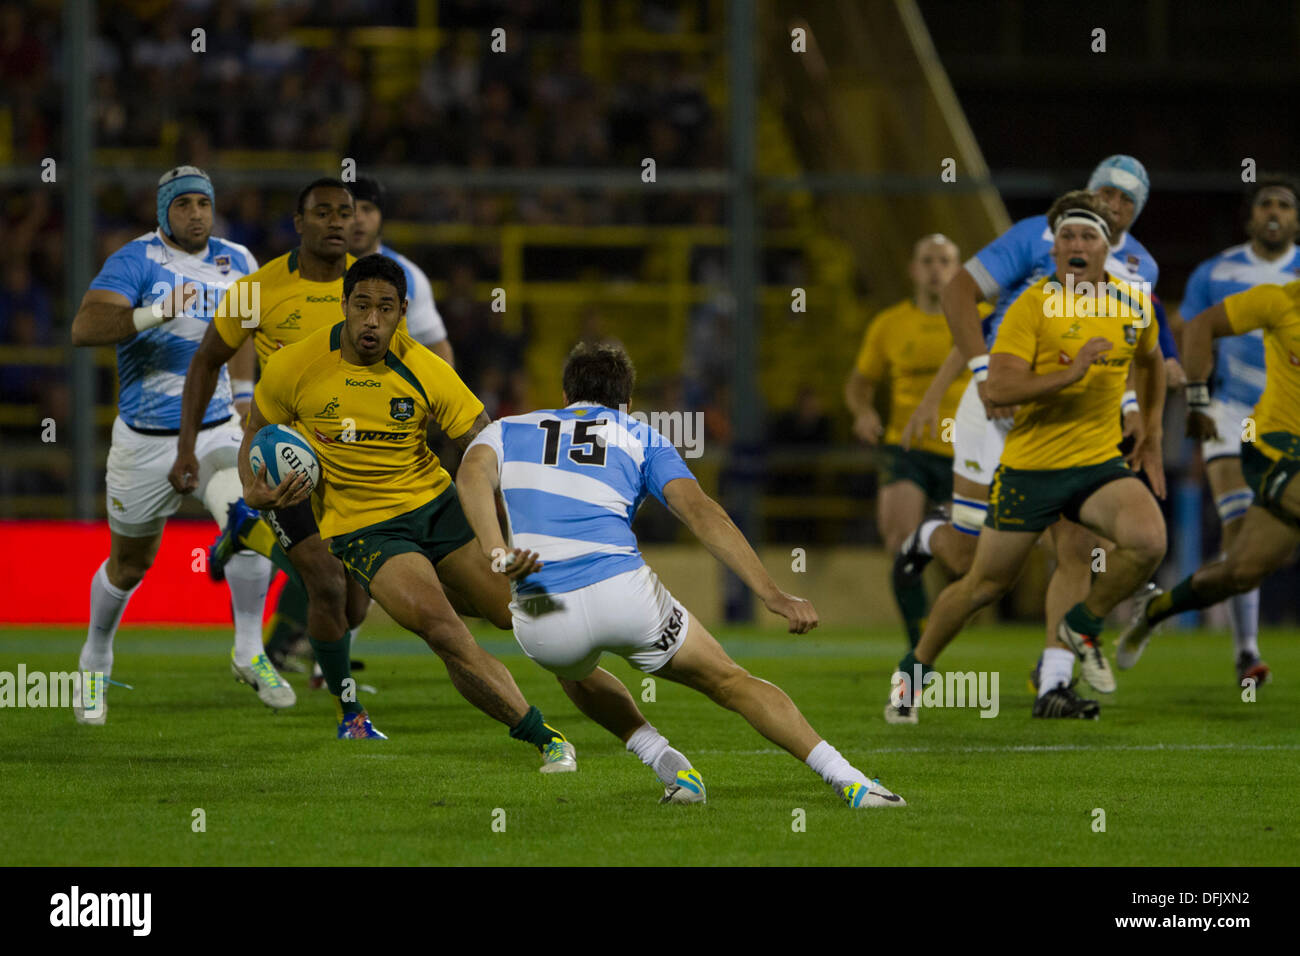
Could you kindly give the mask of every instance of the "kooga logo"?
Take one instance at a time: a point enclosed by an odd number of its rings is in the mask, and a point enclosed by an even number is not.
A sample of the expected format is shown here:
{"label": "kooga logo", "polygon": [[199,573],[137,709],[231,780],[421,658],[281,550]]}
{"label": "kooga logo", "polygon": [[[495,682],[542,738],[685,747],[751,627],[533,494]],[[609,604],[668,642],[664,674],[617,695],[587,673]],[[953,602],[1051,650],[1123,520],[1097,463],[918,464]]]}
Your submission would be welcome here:
{"label": "kooga logo", "polygon": [[151,930],[151,893],[90,893],[82,895],[78,886],[73,885],[69,894],[59,893],[51,897],[52,910],[49,921],[53,927],[132,927],[134,936],[148,936]]}

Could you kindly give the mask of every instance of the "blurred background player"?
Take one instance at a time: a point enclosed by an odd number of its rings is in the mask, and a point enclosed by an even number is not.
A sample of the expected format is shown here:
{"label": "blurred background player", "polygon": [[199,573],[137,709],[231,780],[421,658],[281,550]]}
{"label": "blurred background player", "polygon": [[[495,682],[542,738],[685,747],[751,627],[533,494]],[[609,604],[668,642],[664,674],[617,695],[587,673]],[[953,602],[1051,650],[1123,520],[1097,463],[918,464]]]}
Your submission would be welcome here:
{"label": "blurred background player", "polygon": [[454,367],[453,352],[444,323],[435,303],[430,282],[419,266],[383,243],[382,238],[383,221],[387,202],[387,192],[377,179],[362,176],[348,186],[355,199],[355,212],[347,234],[350,255],[358,259],[377,253],[387,256],[398,263],[406,276],[409,302],[406,317],[409,335]]}
{"label": "blurred background player", "polygon": [[[377,601],[399,625],[420,636],[442,660],[456,689],[471,704],[509,728],[511,737],[534,745],[543,756],[542,772],[576,771],[573,747],[523,697],[505,665],[478,645],[456,612],[479,613],[509,627],[509,587],[479,551],[460,506],[454,483],[425,440],[428,419],[435,418],[463,449],[490,422],[481,403],[450,368],[400,330],[405,306],[405,276],[396,262],[383,256],[369,256],[354,263],[343,280],[343,320],[275,354],[265,364],[250,415],[249,433],[240,452],[240,472],[249,501],[259,505],[281,498],[297,476],[287,476],[277,490],[253,473],[247,456],[252,434],[269,422],[291,426],[298,422],[321,465],[319,528],[356,583]],[[341,708],[338,738],[381,738],[354,695],[339,693],[349,671],[341,654],[321,658],[327,681]]]}
{"label": "blurred background player", "polygon": [[[211,322],[218,299],[232,282],[258,268],[245,246],[212,237],[214,189],[205,172],[193,166],[179,166],[160,177],[157,194],[157,230],[135,239],[109,257],[82,300],[70,333],[74,346],[116,345],[120,398],[108,460],[106,487],[111,554],[91,579],[89,630],[78,662],[81,671],[112,673],[114,636],[128,601],[155,559],[166,519],[180,508],[181,496],[168,482],[168,461],[174,456],[182,419],[182,386],[192,357]],[[190,485],[219,524],[240,494],[235,455],[243,436],[239,422],[251,396],[252,354],[233,351],[213,371],[212,388],[196,408],[190,459],[194,464]],[[267,558],[242,550],[232,555],[226,567],[235,627],[232,669],[271,708],[291,707],[296,697],[262,652],[261,619],[271,568]],[[78,722],[103,724],[107,708],[90,703],[103,695],[103,684],[87,681],[88,707],[76,707]],[[243,407],[237,415],[231,398],[238,398]],[[231,378],[241,383],[232,397]],[[98,716],[86,716],[85,709],[98,710]]]}
{"label": "blurred background player", "polygon": [[[1165,594],[1152,584],[1136,605],[1131,622],[1122,634],[1117,649],[1117,664],[1122,670],[1134,666],[1160,623],[1176,614],[1202,609],[1232,596],[1255,590],[1268,575],[1290,563],[1300,542],[1300,484],[1293,480],[1300,472],[1300,281],[1284,285],[1262,284],[1229,296],[1198,315],[1183,328],[1187,367],[1188,435],[1205,442],[1239,437],[1238,422],[1227,422],[1235,430],[1226,436],[1219,431],[1207,384],[1213,358],[1212,340],[1263,330],[1267,383],[1253,412],[1255,432],[1240,442],[1241,471],[1253,496],[1224,556],[1200,568]],[[1246,672],[1240,682],[1257,686],[1260,679]]]}
{"label": "blurred background player", "polygon": [[[871,320],[844,391],[845,403],[854,416],[853,431],[857,438],[873,446],[883,441],[879,456],[877,522],[889,554],[897,554],[906,536],[920,524],[928,509],[951,501],[953,480],[952,444],[940,433],[919,436],[909,448],[900,447],[903,427],[920,403],[921,397],[953,348],[952,337],[941,307],[941,292],[960,267],[959,248],[945,236],[934,234],[917,240],[908,272],[914,286],[914,296],[887,309]],[[925,612],[924,588],[919,586],[895,591],[899,601],[920,601],[919,606],[901,607],[910,646],[915,646]],[[965,370],[949,385],[937,410],[941,422],[952,420],[970,374]],[[878,387],[887,383],[889,388],[888,424],[883,426],[875,406]],[[926,526],[931,532],[941,523],[937,521]]]}
{"label": "blurred background player", "polygon": [[[938,557],[953,575],[969,570],[987,509],[989,487],[1016,409],[996,407],[986,399],[987,354],[1007,309],[1024,290],[1055,271],[1053,233],[1045,215],[1026,218],[974,255],[943,290],[943,307],[956,345],[903,431],[904,447],[928,428],[937,432],[940,400],[964,363],[974,372],[957,409],[954,437],[954,494],[951,520],[929,515],[904,544],[896,560],[893,584],[899,606],[909,610],[905,622],[909,631],[920,626],[925,600],[920,574],[931,557]],[[1129,230],[1147,201],[1150,186],[1145,167],[1133,157],[1118,155],[1101,160],[1088,181],[1088,192],[1107,209],[1113,224],[1105,273],[1127,283],[1145,283],[1148,290],[1154,290],[1159,271],[1155,261]],[[1056,562],[1046,593],[1046,648],[1035,670],[1041,670],[1048,658],[1054,658],[1053,671],[1070,655],[1057,641],[1057,627],[1066,611],[1084,598],[1089,591],[1093,550],[1100,544],[1096,536],[1068,521],[1053,526],[1051,536]],[[1133,397],[1125,433],[1140,427],[1140,411]],[[980,323],[979,304],[996,298],[996,308]]]}
{"label": "blurred background player", "polygon": [[676,450],[662,434],[626,414],[635,380],[634,366],[621,346],[580,344],[570,353],[562,373],[565,408],[504,418],[486,427],[468,450],[459,471],[465,512],[485,554],[502,556],[507,547],[497,515],[496,494],[503,495],[512,546],[542,560],[538,572],[510,574],[516,599],[511,603],[516,640],[528,656],[554,674],[581,712],[611,732],[656,773],[667,788],[662,802],[704,802],[706,792],[699,774],[642,715],[623,683],[597,665],[603,652],[617,653],[638,669],[687,685],[742,716],[761,734],[810,766],[853,808],[905,806],[905,801],[866,777],[816,733],[784,691],[739,667],[702,625],[671,595],[641,557],[631,522],[648,493],[654,495],[759,596],[769,610],[788,619],[790,633],[805,634],[819,623],[812,603],[780,591],[727,513],[703,492]]}
{"label": "blurred background player", "polygon": [[[353,261],[347,251],[347,231],[354,214],[354,199],[341,180],[323,177],[307,185],[298,196],[293,226],[301,238],[300,245],[242,279],[229,289],[192,359],[183,394],[183,409],[175,463],[169,476],[177,491],[191,493],[201,472],[194,455],[194,438],[202,409],[215,386],[218,368],[251,338],[261,365],[278,349],[338,323],[343,293],[343,274]],[[241,498],[230,510],[222,537],[216,549],[219,557],[240,543],[269,556],[275,555],[286,573],[299,575],[308,595],[306,618],[308,639],[318,661],[326,671],[350,664],[351,631],[363,622],[369,602],[361,588],[349,588],[342,566],[320,538],[310,500],[299,501],[291,507],[265,512],[266,524]],[[252,304],[256,314],[240,314]]]}
{"label": "blurred background player", "polygon": [[[1188,322],[1228,296],[1259,285],[1282,285],[1295,280],[1300,260],[1294,241],[1297,233],[1297,204],[1300,188],[1290,177],[1263,176],[1246,193],[1244,215],[1249,242],[1228,248],[1200,264],[1189,278],[1179,312]],[[1209,413],[1218,436],[1202,442],[1202,457],[1222,528],[1222,549],[1227,552],[1238,533],[1253,497],[1242,472],[1242,430],[1264,388],[1266,380],[1264,334],[1259,327],[1248,333],[1217,338]],[[1251,676],[1259,685],[1269,679],[1269,667],[1260,657],[1258,645],[1259,588],[1229,598],[1228,604],[1238,681]]]}
{"label": "blurred background player", "polygon": [[1117,413],[1132,364],[1136,367],[1147,421],[1133,454],[1134,465],[1145,472],[1157,497],[1165,494],[1160,439],[1165,389],[1164,368],[1149,296],[1108,274],[1112,222],[1108,208],[1087,192],[1077,191],[1061,196],[1047,214],[1054,231],[1053,272],[1028,288],[1008,307],[994,343],[985,392],[992,403],[1017,409],[991,485],[988,514],[970,571],[939,596],[918,646],[900,662],[904,693],[886,705],[885,716],[890,723],[916,723],[913,698],[940,653],[974,613],[1011,589],[1040,534],[1063,516],[1113,540],[1106,573],[1093,576],[1083,597],[1060,617],[1050,654],[1044,654],[1034,717],[1096,717],[1100,706],[1075,695],[1070,685],[1074,657],[1081,659],[1084,678],[1098,691],[1113,691],[1116,684],[1099,642],[1105,616],[1157,568],[1165,550],[1165,524],[1158,504],[1118,453],[1121,427]]}

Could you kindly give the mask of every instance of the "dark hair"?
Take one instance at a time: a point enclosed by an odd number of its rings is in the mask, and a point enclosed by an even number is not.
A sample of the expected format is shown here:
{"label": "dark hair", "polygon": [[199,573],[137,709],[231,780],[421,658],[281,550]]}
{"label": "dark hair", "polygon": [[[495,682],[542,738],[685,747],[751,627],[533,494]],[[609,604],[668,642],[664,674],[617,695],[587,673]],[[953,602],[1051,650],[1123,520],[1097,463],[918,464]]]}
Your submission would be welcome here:
{"label": "dark hair", "polygon": [[582,342],[573,348],[566,360],[562,377],[562,388],[570,403],[590,402],[613,408],[629,405],[636,374],[632,361],[621,345]]}
{"label": "dark hair", "polygon": [[1055,224],[1067,210],[1077,208],[1086,210],[1095,214],[1103,219],[1112,237],[1116,235],[1116,226],[1114,218],[1109,208],[1088,190],[1074,190],[1060,196],[1047,211],[1048,226],[1055,234]]}
{"label": "dark hair", "polygon": [[1248,224],[1252,214],[1254,204],[1263,190],[1269,188],[1283,188],[1291,191],[1296,200],[1300,203],[1300,186],[1294,178],[1285,175],[1269,174],[1258,178],[1256,182],[1250,185],[1245,194],[1241,213],[1243,223]]}
{"label": "dark hair", "polygon": [[404,270],[396,261],[382,254],[372,254],[357,260],[346,272],[343,281],[343,299],[348,299],[359,282],[376,279],[390,283],[396,290],[399,302],[407,297],[407,285]]}
{"label": "dark hair", "polygon": [[319,188],[333,188],[342,189],[352,195],[347,185],[337,178],[323,177],[315,180],[302,189],[298,196],[296,209],[298,214],[305,214],[305,200],[312,190]]}
{"label": "dark hair", "polygon": [[356,178],[354,183],[350,185],[350,191],[356,201],[368,201],[375,205],[382,214],[386,204],[386,190],[379,181],[371,177],[360,176]]}

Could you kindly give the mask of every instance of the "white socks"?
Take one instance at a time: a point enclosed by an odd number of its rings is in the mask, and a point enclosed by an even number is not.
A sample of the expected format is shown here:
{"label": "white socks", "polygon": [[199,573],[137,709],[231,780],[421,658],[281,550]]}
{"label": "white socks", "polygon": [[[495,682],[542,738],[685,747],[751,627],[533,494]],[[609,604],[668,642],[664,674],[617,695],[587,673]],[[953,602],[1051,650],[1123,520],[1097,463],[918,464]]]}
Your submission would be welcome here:
{"label": "white socks", "polygon": [[917,532],[918,548],[921,553],[928,556],[934,556],[931,547],[931,539],[935,531],[946,522],[942,519],[934,519],[923,522]]}
{"label": "white socks", "polygon": [[1236,595],[1228,600],[1232,635],[1236,654],[1249,653],[1255,656],[1259,656],[1257,641],[1260,598],[1260,590],[1256,588],[1248,592]]}
{"label": "white socks", "polygon": [[107,675],[111,674],[113,659],[113,640],[125,608],[134,590],[122,591],[111,584],[106,573],[108,560],[106,559],[92,577],[90,593],[90,618],[86,641],[80,654],[79,669],[83,671],[101,672]]}
{"label": "white socks", "polygon": [[683,754],[671,747],[667,739],[648,723],[634,732],[626,744],[626,748],[637,756],[644,764],[652,769],[664,785],[668,786],[676,783],[677,773],[691,768],[690,762]]}
{"label": "white socks", "polygon": [[233,555],[225,564],[225,578],[230,590],[235,631],[235,657],[237,664],[248,666],[256,656],[263,653],[262,626],[263,609],[272,569],[269,559],[252,552],[242,551]]}
{"label": "white socks", "polygon": [[1058,647],[1044,649],[1040,659],[1038,695],[1039,699],[1052,689],[1069,684],[1072,678],[1075,656],[1072,652]]}
{"label": "white socks", "polygon": [[831,745],[824,740],[817,744],[806,759],[807,765],[838,791],[853,783],[869,784],[869,780],[863,773],[855,768]]}

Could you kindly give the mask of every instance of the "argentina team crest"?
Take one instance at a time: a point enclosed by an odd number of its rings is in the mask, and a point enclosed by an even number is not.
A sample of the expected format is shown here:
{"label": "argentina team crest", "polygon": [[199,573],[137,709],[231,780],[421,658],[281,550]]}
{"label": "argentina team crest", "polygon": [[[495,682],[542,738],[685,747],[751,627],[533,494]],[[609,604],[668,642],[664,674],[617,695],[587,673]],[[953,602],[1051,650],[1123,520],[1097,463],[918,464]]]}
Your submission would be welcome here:
{"label": "argentina team crest", "polygon": [[223,254],[216,256],[213,260],[215,264],[223,274],[229,274],[231,267],[231,256]]}
{"label": "argentina team crest", "polygon": [[406,421],[413,417],[415,410],[414,399],[410,397],[399,397],[390,399],[390,413],[392,418],[398,421]]}

